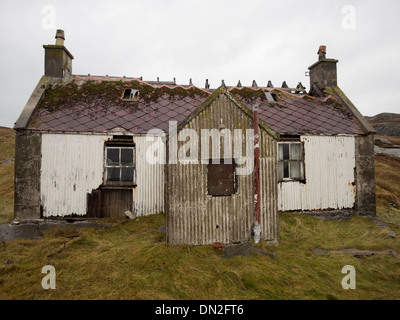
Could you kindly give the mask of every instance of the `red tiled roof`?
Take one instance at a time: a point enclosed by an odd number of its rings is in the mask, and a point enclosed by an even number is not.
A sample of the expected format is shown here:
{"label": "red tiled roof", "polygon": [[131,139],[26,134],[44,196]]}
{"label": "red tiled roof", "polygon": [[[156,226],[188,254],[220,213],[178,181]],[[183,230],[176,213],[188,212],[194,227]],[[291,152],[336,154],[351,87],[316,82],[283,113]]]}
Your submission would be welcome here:
{"label": "red tiled roof", "polygon": [[[211,94],[211,90],[205,90],[192,86],[183,86],[168,84],[157,86],[145,82],[139,79],[116,78],[87,76],[73,76],[71,81],[56,86],[46,90],[45,95],[33,115],[27,129],[50,131],[83,132],[104,132],[119,127],[136,134],[145,134],[151,129],[157,128],[168,132],[169,121],[181,122],[187,117]],[[304,133],[327,134],[364,134],[358,123],[340,102],[331,96],[323,100],[306,95],[292,94],[280,89],[272,89],[277,98],[277,102],[269,102],[262,93],[267,89],[243,87],[245,88],[229,88],[230,93],[250,109],[255,102],[259,105],[259,116],[270,128],[282,134],[300,134]],[[124,88],[136,88],[140,91],[136,102],[125,102],[120,100]]]}
{"label": "red tiled roof", "polygon": [[261,89],[256,89],[246,88],[246,94],[241,96],[239,88],[230,89],[234,96],[249,108],[254,104],[258,104],[259,110],[259,117],[270,127],[274,130],[282,134],[302,134],[306,133],[323,134],[364,134],[364,132],[356,120],[346,108],[334,96],[329,96],[324,99],[315,98],[305,94],[301,95],[289,93],[280,89],[274,89],[271,91],[277,95],[277,102],[270,102],[262,98],[262,95],[253,95],[257,98],[249,98],[249,90],[258,91]]}
{"label": "red tiled roof", "polygon": [[[35,112],[27,129],[76,132],[102,132],[111,130],[117,127],[121,127],[130,132],[139,134],[146,133],[151,129],[156,128],[167,131],[169,121],[182,122],[210,93],[192,86],[185,88],[178,86],[169,87],[164,86],[157,87],[146,83],[138,79],[130,80],[123,78],[102,78],[90,76],[86,77],[77,76],[73,78],[79,86],[90,81],[93,86],[93,95],[87,98],[87,91],[80,92],[67,84],[62,84],[56,87],[54,92],[47,92]],[[124,88],[129,88],[135,85],[147,92],[139,95],[136,102],[121,102],[121,96]],[[104,89],[108,94],[112,92],[113,96],[101,96],[103,92],[98,93],[96,84]],[[156,97],[145,97],[148,91],[155,92]],[[113,90],[116,85],[121,89],[116,94]],[[77,96],[69,96],[69,90],[73,91]],[[168,89],[163,91],[163,87]]]}

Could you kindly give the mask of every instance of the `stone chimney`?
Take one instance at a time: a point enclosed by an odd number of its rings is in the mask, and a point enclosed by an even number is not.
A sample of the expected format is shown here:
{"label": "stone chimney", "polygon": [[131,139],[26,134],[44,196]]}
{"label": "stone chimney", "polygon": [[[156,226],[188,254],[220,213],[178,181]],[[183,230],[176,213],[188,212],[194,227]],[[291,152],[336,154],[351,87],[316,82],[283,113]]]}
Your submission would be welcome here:
{"label": "stone chimney", "polygon": [[337,70],[336,65],[339,60],[331,59],[326,59],[326,46],[320,45],[318,52],[318,61],[316,62],[308,68],[310,71],[310,87],[311,89],[315,83],[321,91],[322,90],[328,87],[337,86]]}
{"label": "stone chimney", "polygon": [[45,71],[44,75],[50,77],[55,77],[62,78],[69,74],[72,74],[72,61],[74,58],[64,45],[65,35],[63,30],[56,30],[56,41],[55,45],[42,45],[45,50]]}

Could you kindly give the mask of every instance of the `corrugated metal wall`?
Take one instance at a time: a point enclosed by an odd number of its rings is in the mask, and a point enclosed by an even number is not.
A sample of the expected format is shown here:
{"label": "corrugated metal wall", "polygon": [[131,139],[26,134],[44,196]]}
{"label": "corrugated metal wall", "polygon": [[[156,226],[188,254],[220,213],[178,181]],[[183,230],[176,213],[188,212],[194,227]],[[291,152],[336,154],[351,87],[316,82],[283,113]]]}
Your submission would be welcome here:
{"label": "corrugated metal wall", "polygon": [[355,200],[354,171],[355,165],[355,138],[352,136],[301,136],[301,141],[304,141],[305,165],[305,178],[306,183],[296,182],[280,182],[278,186],[278,194],[279,210],[298,210],[331,209],[353,208]]}
{"label": "corrugated metal wall", "polygon": [[147,141],[145,136],[135,136],[134,141],[136,145],[136,178],[137,186],[133,191],[133,209],[135,214],[139,216],[160,213],[165,213],[164,200],[164,164],[150,164],[146,157],[147,149],[155,142]]}
{"label": "corrugated metal wall", "polygon": [[[113,135],[84,134],[42,134],[41,197],[44,216],[63,216],[72,214],[85,215],[87,211],[87,194],[98,188],[102,183],[103,179],[104,151],[104,142]],[[147,148],[152,142],[147,142],[144,136],[135,136],[134,141],[136,145],[137,186],[133,191],[133,209],[138,216],[164,212],[164,178],[163,165],[152,165],[148,163],[145,156]]]}
{"label": "corrugated metal wall", "polygon": [[[202,245],[218,241],[226,244],[245,241],[251,239],[254,220],[254,197],[253,174],[238,176],[238,191],[235,195],[214,197],[207,194],[207,164],[185,164],[179,163],[169,165],[167,185],[168,190],[167,213],[167,241],[169,245],[183,244]],[[261,218],[262,238],[266,240],[277,240],[278,235],[277,204],[276,141],[261,129],[261,181],[262,185],[261,194]],[[227,96],[222,94],[209,106],[187,124],[185,128],[192,128],[198,132],[198,137],[201,137],[201,129],[219,128],[222,122],[226,129],[243,129],[242,136],[242,153],[246,151],[245,130],[252,129],[252,119],[235,105]],[[178,150],[185,143],[181,142],[178,146]],[[223,142],[220,146],[222,159]],[[212,155],[211,144],[208,155]],[[198,159],[200,159],[200,146]]]}

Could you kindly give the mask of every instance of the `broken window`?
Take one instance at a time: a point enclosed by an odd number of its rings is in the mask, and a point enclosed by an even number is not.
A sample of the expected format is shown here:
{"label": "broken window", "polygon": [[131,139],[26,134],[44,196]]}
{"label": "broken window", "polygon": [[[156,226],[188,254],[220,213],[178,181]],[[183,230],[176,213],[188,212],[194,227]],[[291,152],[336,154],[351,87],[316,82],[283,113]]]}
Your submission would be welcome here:
{"label": "broken window", "polygon": [[292,180],[304,180],[304,171],[303,148],[303,144],[300,142],[282,142],[278,144],[278,177],[279,181]]}
{"label": "broken window", "polygon": [[276,94],[274,93],[268,92],[270,91],[265,91],[265,95],[268,101],[271,102],[275,102],[277,101]]}
{"label": "broken window", "polygon": [[237,189],[237,178],[235,168],[235,163],[232,159],[231,163],[223,163],[224,160],[220,160],[219,163],[212,163],[212,160],[209,160],[207,167],[207,189],[208,195],[217,196],[226,196],[231,195],[236,193]]}
{"label": "broken window", "polygon": [[138,90],[129,88],[127,89],[125,89],[122,96],[122,100],[127,100],[134,101],[138,94]]}
{"label": "broken window", "polygon": [[106,142],[105,149],[105,180],[106,184],[117,185],[135,185],[135,171],[136,167],[135,162],[135,146],[133,142],[132,137],[126,137],[122,136],[122,137],[113,139],[113,140]]}

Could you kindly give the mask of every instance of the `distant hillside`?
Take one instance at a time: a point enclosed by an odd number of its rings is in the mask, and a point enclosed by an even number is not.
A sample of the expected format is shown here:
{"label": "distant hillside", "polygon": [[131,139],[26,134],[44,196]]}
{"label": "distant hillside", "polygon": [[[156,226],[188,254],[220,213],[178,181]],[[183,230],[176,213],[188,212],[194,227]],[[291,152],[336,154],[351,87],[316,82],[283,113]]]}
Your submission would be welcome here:
{"label": "distant hillside", "polygon": [[392,113],[381,113],[371,117],[368,116],[364,117],[367,119],[377,132],[377,135],[388,136],[393,136],[400,137],[400,114]]}
{"label": "distant hillside", "polygon": [[5,161],[12,159],[14,156],[14,145],[15,133],[13,129],[0,126],[0,163],[2,163]]}
{"label": "distant hillside", "polygon": [[14,156],[15,134],[13,129],[0,126],[0,224],[6,223],[10,222],[13,218],[14,194]]}

